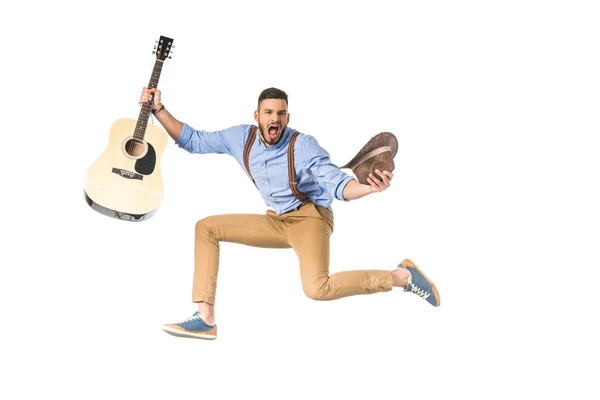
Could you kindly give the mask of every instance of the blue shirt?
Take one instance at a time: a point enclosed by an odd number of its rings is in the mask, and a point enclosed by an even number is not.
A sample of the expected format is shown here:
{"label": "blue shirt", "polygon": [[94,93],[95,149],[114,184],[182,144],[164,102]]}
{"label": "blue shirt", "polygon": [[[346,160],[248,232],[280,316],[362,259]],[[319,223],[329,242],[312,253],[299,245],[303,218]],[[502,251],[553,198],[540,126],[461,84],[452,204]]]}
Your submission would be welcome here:
{"label": "blue shirt", "polygon": [[[300,133],[294,145],[294,160],[298,190],[306,195],[309,200],[328,209],[333,212],[331,205],[333,198],[346,202],[342,194],[347,183],[354,178],[343,172],[331,161],[328,152],[322,148],[314,137]],[[277,144],[267,147],[263,142],[258,131],[249,155],[249,167],[258,189],[266,204],[279,215],[297,208],[301,203],[294,195],[289,185],[287,151],[294,129],[286,127],[280,140]],[[196,130],[184,123],[180,136],[175,144],[191,153],[205,154],[209,153],[226,154],[233,156],[247,174],[243,159],[243,152],[246,141],[254,125],[238,125],[219,131],[210,132],[202,130]]]}

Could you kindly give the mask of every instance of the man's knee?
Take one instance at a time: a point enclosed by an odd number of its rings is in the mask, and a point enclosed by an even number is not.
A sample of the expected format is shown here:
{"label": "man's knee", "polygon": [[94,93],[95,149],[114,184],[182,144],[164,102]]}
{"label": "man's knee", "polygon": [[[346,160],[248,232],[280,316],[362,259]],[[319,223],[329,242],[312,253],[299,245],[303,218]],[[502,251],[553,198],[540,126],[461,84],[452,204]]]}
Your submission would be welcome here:
{"label": "man's knee", "polygon": [[320,280],[309,282],[303,282],[303,290],[306,296],[313,300],[318,300],[316,301],[324,300],[328,300],[328,292],[326,284]]}
{"label": "man's knee", "polygon": [[209,216],[197,221],[196,225],[195,226],[195,230],[196,236],[213,236],[213,229],[215,226],[215,222],[213,217]]}
{"label": "man's knee", "polygon": [[201,234],[207,231],[208,229],[208,227],[205,219],[201,219],[196,222],[195,229],[196,234]]}

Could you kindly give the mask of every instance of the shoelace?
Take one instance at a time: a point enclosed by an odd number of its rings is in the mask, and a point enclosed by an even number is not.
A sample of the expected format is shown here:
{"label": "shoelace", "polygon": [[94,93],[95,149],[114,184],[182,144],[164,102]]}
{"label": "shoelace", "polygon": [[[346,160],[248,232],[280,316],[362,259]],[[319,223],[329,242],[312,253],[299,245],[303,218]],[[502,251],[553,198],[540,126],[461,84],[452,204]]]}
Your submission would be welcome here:
{"label": "shoelace", "polygon": [[179,323],[178,325],[183,325],[197,320],[201,320],[201,319],[200,315],[193,315],[188,318],[188,319],[184,321]]}
{"label": "shoelace", "polygon": [[416,294],[426,300],[432,294],[418,287],[411,282],[410,284],[411,288],[411,292]]}

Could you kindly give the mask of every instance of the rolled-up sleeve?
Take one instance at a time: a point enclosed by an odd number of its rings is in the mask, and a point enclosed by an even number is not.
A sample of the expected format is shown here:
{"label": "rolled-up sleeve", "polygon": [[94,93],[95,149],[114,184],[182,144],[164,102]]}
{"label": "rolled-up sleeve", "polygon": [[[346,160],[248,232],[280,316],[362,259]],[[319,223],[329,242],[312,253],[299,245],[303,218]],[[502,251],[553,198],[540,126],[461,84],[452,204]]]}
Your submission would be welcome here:
{"label": "rolled-up sleeve", "polygon": [[195,153],[206,154],[210,153],[223,154],[228,154],[233,155],[231,147],[229,142],[232,135],[235,135],[236,127],[229,128],[224,130],[211,132],[202,130],[195,130],[185,122],[179,137],[175,144],[191,153]]}
{"label": "rolled-up sleeve", "polygon": [[341,201],[348,201],[343,196],[343,191],[346,185],[354,178],[340,170],[340,168],[332,162],[328,152],[320,146],[315,138],[309,135],[305,135],[301,149],[301,154],[305,168],[314,176],[318,184],[327,190],[332,197]]}

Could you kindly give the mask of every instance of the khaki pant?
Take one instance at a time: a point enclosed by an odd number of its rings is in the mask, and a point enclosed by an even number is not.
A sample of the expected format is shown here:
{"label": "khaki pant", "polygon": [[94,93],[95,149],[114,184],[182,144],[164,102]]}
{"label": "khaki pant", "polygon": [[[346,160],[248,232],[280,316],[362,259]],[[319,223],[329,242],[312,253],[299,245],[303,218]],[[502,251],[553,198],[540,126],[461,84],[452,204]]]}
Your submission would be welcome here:
{"label": "khaki pant", "polygon": [[192,296],[192,302],[204,302],[214,305],[215,301],[220,249],[219,242],[229,242],[264,248],[294,248],[299,260],[303,290],[308,297],[317,300],[331,300],[354,295],[388,291],[392,289],[392,277],[389,270],[358,270],[341,272],[329,275],[330,237],[333,231],[333,215],[327,208],[310,203],[304,203],[300,208],[278,216],[273,210],[268,210],[266,215],[252,214],[239,214],[210,216],[197,222],[195,233],[195,266]]}

